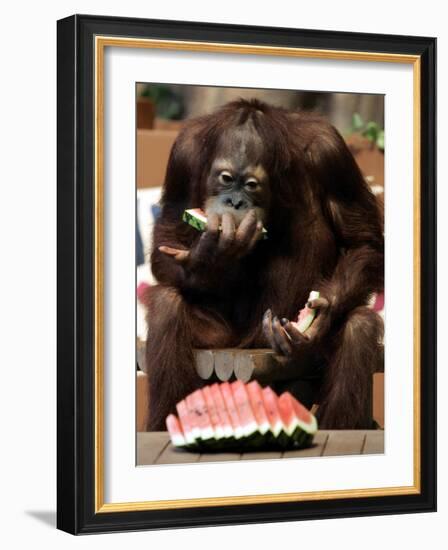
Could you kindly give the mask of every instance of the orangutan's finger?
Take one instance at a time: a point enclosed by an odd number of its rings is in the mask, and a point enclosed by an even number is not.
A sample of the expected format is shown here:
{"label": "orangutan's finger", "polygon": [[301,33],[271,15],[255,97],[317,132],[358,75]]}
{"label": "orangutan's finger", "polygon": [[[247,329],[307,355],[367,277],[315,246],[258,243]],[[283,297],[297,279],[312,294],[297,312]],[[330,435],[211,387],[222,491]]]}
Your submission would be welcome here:
{"label": "orangutan's finger", "polygon": [[298,345],[303,344],[309,343],[309,339],[301,332],[290,322],[289,322],[282,326],[284,330],[292,342]]}
{"label": "orangutan's finger", "polygon": [[184,263],[188,258],[190,253],[188,250],[183,250],[174,248],[167,246],[159,246],[159,251],[165,254],[174,258],[176,262],[180,263]]}
{"label": "orangutan's finger", "polygon": [[329,304],[328,300],[322,297],[311,300],[309,300],[306,304],[308,308],[313,309],[318,309],[323,310],[327,308],[328,308]]}
{"label": "orangutan's finger", "polygon": [[272,324],[272,328],[274,339],[278,347],[281,351],[283,355],[288,356],[292,353],[292,347],[289,339],[279,321],[277,317],[274,317]]}
{"label": "orangutan's finger", "polygon": [[272,327],[272,313],[270,309],[268,309],[263,316],[262,325],[263,332],[266,338],[268,343],[273,350],[277,353],[281,353],[278,347],[274,338]]}

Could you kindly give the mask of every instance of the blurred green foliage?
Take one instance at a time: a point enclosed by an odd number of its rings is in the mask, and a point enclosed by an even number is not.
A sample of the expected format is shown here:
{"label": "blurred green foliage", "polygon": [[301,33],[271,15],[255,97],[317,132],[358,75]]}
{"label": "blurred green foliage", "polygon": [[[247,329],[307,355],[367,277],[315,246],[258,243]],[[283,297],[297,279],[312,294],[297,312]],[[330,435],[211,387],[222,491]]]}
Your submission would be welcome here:
{"label": "blurred green foliage", "polygon": [[142,97],[147,97],[151,99],[155,106],[157,116],[164,119],[175,120],[182,119],[185,110],[182,96],[174,91],[174,90],[167,85],[161,84],[155,84],[153,85],[148,85],[142,93]]}
{"label": "blurred green foliage", "polygon": [[352,123],[349,132],[350,134],[355,133],[360,133],[376,145],[379,149],[384,150],[384,131],[376,122],[370,121],[365,123],[359,113],[354,113],[352,117]]}

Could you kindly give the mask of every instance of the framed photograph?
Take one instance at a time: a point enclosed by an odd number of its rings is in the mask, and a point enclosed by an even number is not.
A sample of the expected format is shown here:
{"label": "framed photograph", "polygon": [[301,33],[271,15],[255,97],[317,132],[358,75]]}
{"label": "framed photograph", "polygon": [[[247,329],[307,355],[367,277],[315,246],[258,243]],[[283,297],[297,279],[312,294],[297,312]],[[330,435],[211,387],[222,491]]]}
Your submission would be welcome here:
{"label": "framed photograph", "polygon": [[432,38],[74,15],[58,22],[58,528],[73,534],[434,511],[436,507],[436,345],[435,96],[436,40]]}

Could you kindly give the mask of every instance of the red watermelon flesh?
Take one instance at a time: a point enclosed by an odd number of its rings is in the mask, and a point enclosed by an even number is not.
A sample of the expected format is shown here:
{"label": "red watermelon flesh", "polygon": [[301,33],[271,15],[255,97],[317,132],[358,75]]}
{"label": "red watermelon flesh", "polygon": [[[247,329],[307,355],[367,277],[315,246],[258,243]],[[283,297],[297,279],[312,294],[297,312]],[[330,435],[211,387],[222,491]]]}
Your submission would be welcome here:
{"label": "red watermelon flesh", "polygon": [[314,415],[287,391],[284,395],[289,396],[300,427],[305,431],[310,434],[316,433],[318,428],[316,419]]}
{"label": "red watermelon flesh", "polygon": [[208,412],[214,431],[216,438],[221,438],[225,436],[224,432],[223,427],[221,423],[217,409],[210,386],[205,386],[202,390]]}
{"label": "red watermelon flesh", "polygon": [[189,420],[190,424],[192,427],[192,432],[195,440],[199,440],[201,437],[201,429],[198,423],[197,424],[197,419],[194,410],[194,401],[191,393],[185,399],[186,404],[188,412]]}
{"label": "red watermelon flesh", "polygon": [[212,385],[211,384],[210,388],[213,398],[218,416],[219,416],[220,424],[224,432],[225,437],[233,437],[233,430],[231,420],[227,411],[221,391],[219,385],[216,383]]}
{"label": "red watermelon flesh", "polygon": [[187,405],[185,400],[181,400],[176,406],[176,407],[180,422],[187,444],[191,444],[195,442],[196,438],[194,434],[193,426],[190,421],[190,417]]}
{"label": "red watermelon flesh", "polygon": [[194,420],[191,421],[198,426],[200,430],[201,434],[201,439],[206,440],[214,437],[214,432],[210,417],[207,408],[206,403],[201,390],[199,389],[192,393],[191,396],[192,409],[189,413],[194,415]]}
{"label": "red watermelon flesh", "polygon": [[266,412],[264,405],[262,391],[260,386],[258,382],[254,380],[246,385],[246,390],[248,394],[250,400],[253,413],[254,413],[255,419],[258,425],[258,429],[261,434],[265,434],[270,428],[270,424]]}
{"label": "red watermelon flesh", "polygon": [[284,392],[279,398],[277,402],[279,411],[282,421],[284,425],[284,430],[287,435],[291,436],[298,427],[298,420],[295,413],[292,402],[290,394]]}
{"label": "red watermelon flesh", "polygon": [[187,443],[179,421],[177,417],[173,414],[170,414],[166,419],[166,424],[168,432],[169,432],[172,443],[176,446],[183,446]]}
{"label": "red watermelon flesh", "polygon": [[297,428],[299,428],[309,434],[314,434],[317,429],[317,423],[313,415],[288,392],[284,392],[278,399],[278,406],[280,413],[287,435],[291,436]]}
{"label": "red watermelon flesh", "polygon": [[270,387],[265,387],[262,391],[263,401],[266,413],[270,424],[270,428],[274,436],[277,437],[281,432],[283,428],[283,424],[280,415],[277,404],[277,396]]}
{"label": "red watermelon flesh", "polygon": [[247,436],[258,430],[258,426],[254,415],[246,388],[244,383],[238,380],[232,383],[231,385],[234,401],[237,407],[240,422],[243,428],[244,435]]}
{"label": "red watermelon flesh", "polygon": [[228,413],[230,418],[233,430],[233,434],[236,439],[238,439],[242,437],[244,433],[243,430],[238,413],[236,405],[234,401],[229,382],[223,382],[219,387]]}

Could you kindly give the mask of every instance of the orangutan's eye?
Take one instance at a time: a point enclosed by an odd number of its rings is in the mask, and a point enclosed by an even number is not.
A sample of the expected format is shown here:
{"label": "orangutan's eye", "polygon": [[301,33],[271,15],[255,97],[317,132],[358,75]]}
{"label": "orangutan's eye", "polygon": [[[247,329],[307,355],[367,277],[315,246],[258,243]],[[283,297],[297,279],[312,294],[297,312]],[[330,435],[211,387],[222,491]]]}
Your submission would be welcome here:
{"label": "orangutan's eye", "polygon": [[220,174],[220,179],[225,183],[232,183],[233,181],[233,177],[231,173],[227,171],[222,171]]}
{"label": "orangutan's eye", "polygon": [[245,183],[245,187],[252,191],[256,189],[258,186],[258,181],[254,179],[248,179]]}

